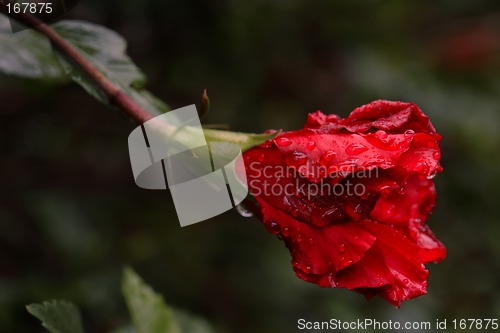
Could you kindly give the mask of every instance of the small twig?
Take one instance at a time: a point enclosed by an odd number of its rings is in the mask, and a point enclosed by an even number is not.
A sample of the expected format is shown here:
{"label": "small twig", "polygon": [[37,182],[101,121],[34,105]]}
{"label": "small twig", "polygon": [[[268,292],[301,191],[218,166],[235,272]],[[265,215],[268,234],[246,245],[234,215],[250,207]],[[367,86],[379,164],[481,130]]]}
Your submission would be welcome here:
{"label": "small twig", "polygon": [[8,13],[7,4],[12,3],[7,0],[0,0],[0,12],[36,30],[48,38],[51,42],[53,46],[70,59],[86,73],[102,90],[112,105],[114,105],[129,115],[135,121],[140,124],[152,119],[153,116],[146,111],[137,104],[126,94],[118,87],[107,78],[94,66],[74,47],[69,43],[53,29],[33,15],[26,13],[12,14],[14,13]]}

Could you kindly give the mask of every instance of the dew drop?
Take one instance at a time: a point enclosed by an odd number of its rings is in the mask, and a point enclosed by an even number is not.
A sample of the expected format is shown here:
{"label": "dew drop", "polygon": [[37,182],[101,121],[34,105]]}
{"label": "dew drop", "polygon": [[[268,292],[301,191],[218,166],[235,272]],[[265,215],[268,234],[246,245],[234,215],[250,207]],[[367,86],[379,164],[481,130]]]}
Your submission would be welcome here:
{"label": "dew drop", "polygon": [[373,162],[375,163],[379,163],[381,164],[386,162],[385,159],[384,155],[380,154],[376,154],[378,155],[373,156]]}
{"label": "dew drop", "polygon": [[426,169],[427,166],[425,162],[421,161],[419,162],[417,162],[414,167],[414,170],[418,172],[418,171],[422,171]]}
{"label": "dew drop", "polygon": [[307,163],[308,159],[307,155],[299,151],[294,151],[286,155],[285,159],[286,159],[287,164],[293,167],[298,167]]}
{"label": "dew drop", "polygon": [[339,222],[343,220],[345,216],[345,215],[342,209],[338,207],[332,207],[321,214],[314,210],[311,216],[311,223],[318,227],[324,227],[330,224],[331,223]]}
{"label": "dew drop", "polygon": [[289,233],[289,229],[290,228],[286,227],[282,230],[282,235],[286,237],[289,236],[290,232]]}
{"label": "dew drop", "polygon": [[385,207],[385,212],[384,210],[385,216],[390,217],[394,214],[396,207],[394,204],[387,204]]}
{"label": "dew drop", "polygon": [[427,147],[432,148],[436,146],[437,145],[435,141],[431,140],[430,140],[428,141],[427,141],[426,145]]}
{"label": "dew drop", "polygon": [[279,137],[274,140],[277,145],[281,147],[286,147],[291,145],[292,143],[292,142],[289,138],[285,137]]}
{"label": "dew drop", "polygon": [[438,151],[437,151],[433,153],[433,157],[435,160],[439,160],[441,156],[441,153]]}
{"label": "dew drop", "polygon": [[236,208],[237,212],[243,217],[250,218],[248,217],[252,217],[255,215],[252,212],[242,205],[237,205]]}
{"label": "dew drop", "polygon": [[408,279],[404,279],[403,282],[404,285],[408,285],[409,284],[409,280]]}
{"label": "dew drop", "polygon": [[383,140],[387,139],[388,135],[385,131],[380,130],[376,132],[375,133],[375,137],[381,140]]}
{"label": "dew drop", "polygon": [[415,131],[411,130],[408,130],[404,132],[405,137],[406,136],[410,136],[415,134]]}
{"label": "dew drop", "polygon": [[316,148],[316,143],[313,141],[311,141],[306,144],[306,149],[310,151],[314,150],[315,146]]}
{"label": "dew drop", "polygon": [[346,245],[343,243],[342,243],[339,248],[340,253],[341,252],[345,252],[346,248]]}
{"label": "dew drop", "polygon": [[336,282],[333,274],[330,274],[328,278],[329,283],[332,288],[333,288],[337,287],[337,283]]}
{"label": "dew drop", "polygon": [[333,150],[329,150],[325,152],[324,152],[319,161],[320,165],[324,166],[328,165],[328,164],[337,154]]}
{"label": "dew drop", "polygon": [[269,230],[271,233],[276,235],[277,234],[280,232],[280,228],[278,224],[274,221],[272,221],[267,225],[269,226]]}
{"label": "dew drop", "polygon": [[358,155],[368,150],[369,149],[365,146],[361,144],[354,143],[347,146],[345,150],[347,154],[352,155]]}

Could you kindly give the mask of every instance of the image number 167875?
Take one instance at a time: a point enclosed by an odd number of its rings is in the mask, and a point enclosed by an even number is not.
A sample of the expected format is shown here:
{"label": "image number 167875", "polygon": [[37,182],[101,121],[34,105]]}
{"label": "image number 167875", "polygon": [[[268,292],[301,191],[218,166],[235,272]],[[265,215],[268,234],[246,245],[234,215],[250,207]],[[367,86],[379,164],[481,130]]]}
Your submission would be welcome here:
{"label": "image number 167875", "polygon": [[6,5],[8,13],[11,14],[29,13],[30,14],[51,14],[53,10],[52,3],[50,2],[37,2],[39,3],[31,2],[33,3],[27,2],[23,2],[19,3],[9,3]]}

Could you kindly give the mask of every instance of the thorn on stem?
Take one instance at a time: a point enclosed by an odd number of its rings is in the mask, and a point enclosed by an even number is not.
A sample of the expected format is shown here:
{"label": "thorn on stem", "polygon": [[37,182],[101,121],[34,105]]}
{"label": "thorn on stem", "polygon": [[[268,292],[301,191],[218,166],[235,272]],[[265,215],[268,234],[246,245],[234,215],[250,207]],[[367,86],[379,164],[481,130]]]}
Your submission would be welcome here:
{"label": "thorn on stem", "polygon": [[202,118],[209,112],[210,106],[210,99],[208,96],[206,89],[205,89],[202,96],[200,109],[199,112],[199,117]]}

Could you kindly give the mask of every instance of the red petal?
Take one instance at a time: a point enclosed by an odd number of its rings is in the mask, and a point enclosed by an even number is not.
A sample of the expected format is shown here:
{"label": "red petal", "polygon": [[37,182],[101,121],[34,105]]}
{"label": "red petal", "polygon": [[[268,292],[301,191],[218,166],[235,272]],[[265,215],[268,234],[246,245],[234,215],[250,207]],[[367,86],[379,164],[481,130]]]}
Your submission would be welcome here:
{"label": "red petal", "polygon": [[339,287],[363,291],[367,288],[376,288],[367,294],[371,297],[374,292],[398,307],[402,301],[417,297],[426,293],[427,277],[428,273],[418,256],[418,249],[411,241],[395,230],[386,226],[366,220],[363,225],[377,237],[377,241],[367,253],[364,258],[354,265],[343,270],[335,277]]}
{"label": "red petal", "polygon": [[340,270],[359,261],[375,241],[375,237],[358,223],[332,224],[323,228],[317,228],[306,223],[300,222],[283,211],[274,207],[264,200],[258,197],[256,198],[262,208],[264,224],[273,233],[282,237],[291,253],[293,266],[298,276],[307,281],[316,283],[324,276],[336,273]]}
{"label": "red petal", "polygon": [[305,177],[312,182],[317,182],[335,173],[341,174],[340,179],[355,171],[371,169],[378,167],[384,169],[390,168],[396,165],[401,157],[410,147],[413,137],[409,135],[401,135],[382,136],[379,132],[365,135],[355,134],[324,134],[313,132],[309,130],[300,130],[292,132],[284,133],[275,139],[276,147],[282,155],[287,156],[286,162],[288,166],[295,168]]}
{"label": "red petal", "polygon": [[416,132],[422,132],[430,134],[435,134],[435,130],[429,120],[418,107],[414,103],[395,102],[378,100],[357,108],[347,117],[341,123],[348,130],[352,132],[366,132],[372,128],[385,130],[391,133],[403,133],[408,130],[412,130]]}

